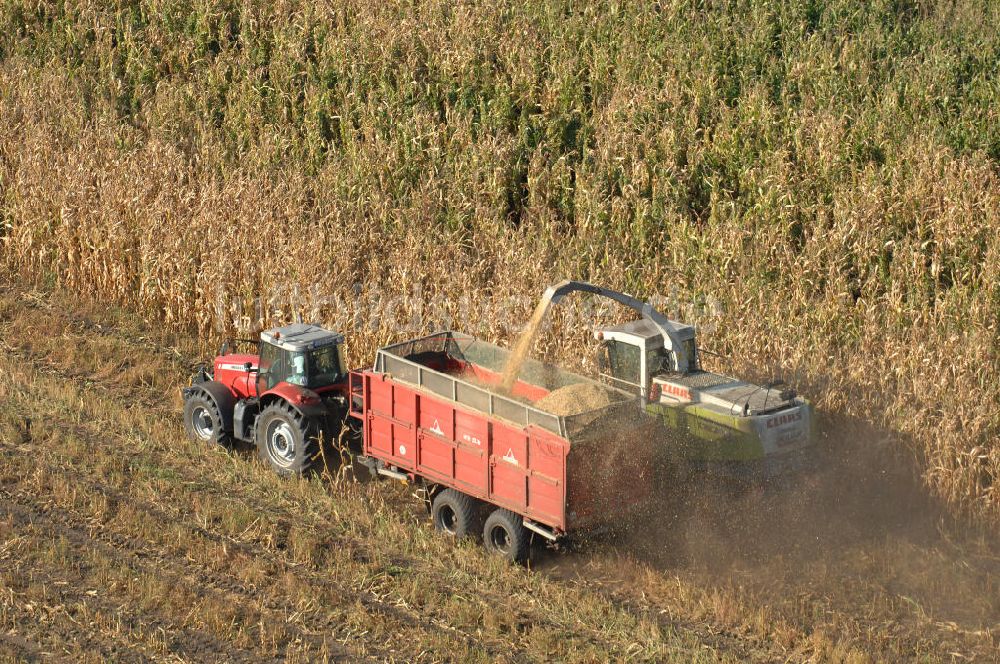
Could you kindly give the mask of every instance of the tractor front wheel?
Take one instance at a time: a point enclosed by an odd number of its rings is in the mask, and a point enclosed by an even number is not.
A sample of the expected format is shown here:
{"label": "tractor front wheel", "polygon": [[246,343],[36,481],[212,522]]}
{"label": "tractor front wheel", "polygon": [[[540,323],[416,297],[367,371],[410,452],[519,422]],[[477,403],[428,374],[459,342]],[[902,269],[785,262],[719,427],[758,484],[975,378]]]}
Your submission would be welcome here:
{"label": "tractor front wheel", "polygon": [[186,432],[190,440],[210,446],[220,445],[224,446],[228,444],[229,438],[223,427],[223,421],[218,408],[213,399],[206,394],[197,392],[185,400],[183,413]]}
{"label": "tractor front wheel", "polygon": [[256,427],[256,444],[260,457],[280,476],[299,476],[304,475],[314,468],[318,461],[319,444],[312,427],[305,421],[301,415],[285,403],[277,402],[264,408],[257,420]]}

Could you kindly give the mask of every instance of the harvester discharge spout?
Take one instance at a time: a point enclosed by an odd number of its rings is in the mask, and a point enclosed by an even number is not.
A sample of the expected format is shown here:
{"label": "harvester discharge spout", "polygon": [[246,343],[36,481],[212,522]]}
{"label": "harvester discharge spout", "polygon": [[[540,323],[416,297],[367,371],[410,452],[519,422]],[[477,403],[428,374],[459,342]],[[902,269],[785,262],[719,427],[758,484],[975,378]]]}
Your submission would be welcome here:
{"label": "harvester discharge spout", "polygon": [[562,300],[565,296],[573,292],[581,292],[593,294],[610,299],[637,312],[652,323],[659,331],[663,335],[664,347],[672,351],[675,363],[674,370],[679,373],[686,373],[690,367],[690,359],[685,351],[685,346],[673,323],[649,303],[616,291],[585,282],[565,280],[548,288],[543,295],[542,301],[548,301],[555,304]]}

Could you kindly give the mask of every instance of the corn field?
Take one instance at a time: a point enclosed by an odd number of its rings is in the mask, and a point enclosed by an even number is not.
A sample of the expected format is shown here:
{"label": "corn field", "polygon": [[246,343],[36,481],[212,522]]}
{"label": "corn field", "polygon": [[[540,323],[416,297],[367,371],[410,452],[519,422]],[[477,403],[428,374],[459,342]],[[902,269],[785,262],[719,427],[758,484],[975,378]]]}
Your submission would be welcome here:
{"label": "corn field", "polygon": [[[919,462],[927,486],[962,512],[1000,518],[1000,237],[1000,7],[997,3],[889,1],[466,2],[250,1],[4,2],[0,19],[0,262],[24,279],[93,297],[215,341],[225,332],[253,329],[300,313],[346,329],[352,364],[367,363],[375,347],[399,336],[398,322],[436,301],[443,317],[468,306],[464,331],[510,344],[510,320],[524,322],[545,286],[566,277],[583,279],[646,297],[676,293],[687,302],[710,298],[721,313],[700,344],[732,358],[733,370],[755,377],[781,374],[829,415],[872,420]],[[589,335],[559,314],[536,352],[561,362],[577,361]],[[391,300],[394,316],[372,316]]]}

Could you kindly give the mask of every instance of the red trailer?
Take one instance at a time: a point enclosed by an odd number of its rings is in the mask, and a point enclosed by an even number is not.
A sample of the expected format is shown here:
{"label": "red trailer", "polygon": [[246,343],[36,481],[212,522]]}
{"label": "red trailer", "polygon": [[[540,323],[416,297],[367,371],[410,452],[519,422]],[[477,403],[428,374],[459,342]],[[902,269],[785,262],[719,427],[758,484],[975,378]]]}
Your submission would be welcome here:
{"label": "red trailer", "polygon": [[[447,331],[379,349],[373,369],[350,374],[351,414],[363,422],[363,460],[378,474],[421,484],[425,488],[435,526],[456,536],[480,534],[487,547],[516,561],[526,558],[531,531],[553,542],[574,531],[618,524],[646,503],[652,492],[654,432],[650,421],[630,394],[554,367],[528,361],[510,395],[500,394],[496,388],[509,351],[474,338]],[[590,384],[607,395],[608,406],[568,416],[548,412],[532,404],[556,389],[582,383]]]}

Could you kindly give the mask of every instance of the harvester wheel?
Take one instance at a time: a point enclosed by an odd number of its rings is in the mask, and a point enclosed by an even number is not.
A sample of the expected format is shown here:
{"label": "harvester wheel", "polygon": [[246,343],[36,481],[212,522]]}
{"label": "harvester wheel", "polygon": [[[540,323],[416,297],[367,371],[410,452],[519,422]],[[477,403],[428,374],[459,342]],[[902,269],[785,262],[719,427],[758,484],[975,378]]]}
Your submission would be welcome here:
{"label": "harvester wheel", "polygon": [[275,402],[264,408],[257,420],[255,430],[256,443],[260,457],[280,476],[300,476],[309,472],[318,462],[319,442],[311,426],[293,409],[283,402]]}
{"label": "harvester wheel", "polygon": [[480,507],[474,499],[467,495],[453,489],[445,489],[436,495],[432,501],[431,512],[432,521],[436,529],[457,539],[469,536],[477,537],[482,526],[481,511]]}
{"label": "harvester wheel", "polygon": [[483,533],[483,539],[484,545],[487,550],[504,557],[513,562],[524,564],[528,559],[529,541],[528,531],[524,528],[522,517],[505,509],[495,509],[486,520]]}
{"label": "harvester wheel", "polygon": [[223,427],[223,421],[217,405],[212,398],[205,394],[198,392],[185,399],[183,413],[186,432],[190,440],[210,446],[220,445],[224,446],[229,444],[229,437]]}

